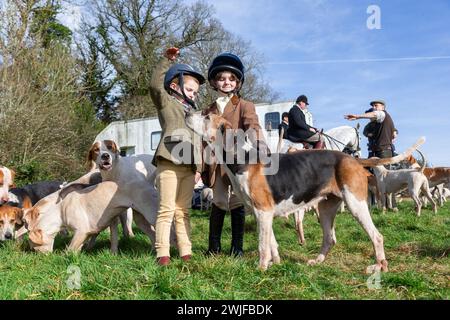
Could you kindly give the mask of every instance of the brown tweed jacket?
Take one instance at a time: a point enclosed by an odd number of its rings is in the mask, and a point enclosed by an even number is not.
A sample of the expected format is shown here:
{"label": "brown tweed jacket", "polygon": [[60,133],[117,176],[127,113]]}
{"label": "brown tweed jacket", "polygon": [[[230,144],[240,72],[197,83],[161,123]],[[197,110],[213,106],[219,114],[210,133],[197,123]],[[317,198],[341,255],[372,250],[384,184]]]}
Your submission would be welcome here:
{"label": "brown tweed jacket", "polygon": [[[256,112],[255,107],[253,103],[240,98],[238,96],[234,95],[227,104],[222,115],[225,119],[231,123],[233,129],[242,129],[246,131],[249,129],[254,129],[257,133],[257,140],[264,140],[263,136]],[[211,165],[203,164],[202,175],[203,182],[212,188],[217,178],[216,174],[220,174],[220,177],[227,180],[226,183],[229,184],[227,177],[226,179],[226,174],[214,160],[214,156],[210,161]],[[208,108],[204,109],[202,113],[204,115],[211,114],[219,114],[216,102],[213,102]]]}

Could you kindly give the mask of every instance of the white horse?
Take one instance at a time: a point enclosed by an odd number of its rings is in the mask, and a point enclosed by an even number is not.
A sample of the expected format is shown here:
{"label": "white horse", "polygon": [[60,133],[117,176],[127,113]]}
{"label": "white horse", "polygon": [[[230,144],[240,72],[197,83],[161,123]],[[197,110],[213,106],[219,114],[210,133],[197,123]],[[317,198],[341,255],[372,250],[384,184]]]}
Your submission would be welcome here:
{"label": "white horse", "polygon": [[359,123],[356,127],[344,126],[336,127],[324,132],[323,134],[325,145],[325,149],[330,150],[335,150],[345,152],[356,157],[361,157],[360,139],[359,128]]}
{"label": "white horse", "polygon": [[[330,150],[342,151],[356,157],[361,157],[360,146],[359,123],[356,127],[344,126],[336,127],[322,133],[325,145],[325,149]],[[284,153],[304,149],[303,144],[301,143],[294,143],[290,141],[284,139],[278,143],[278,152]]]}

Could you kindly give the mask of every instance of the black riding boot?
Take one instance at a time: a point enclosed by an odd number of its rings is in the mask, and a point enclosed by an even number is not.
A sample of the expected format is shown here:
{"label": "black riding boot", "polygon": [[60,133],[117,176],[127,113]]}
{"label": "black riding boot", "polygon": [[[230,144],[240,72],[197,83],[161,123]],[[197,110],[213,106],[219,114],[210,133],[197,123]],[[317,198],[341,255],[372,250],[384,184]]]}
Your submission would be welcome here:
{"label": "black riding boot", "polygon": [[243,242],[244,234],[245,214],[245,210],[243,206],[242,206],[235,209],[231,210],[231,219],[232,239],[231,246],[230,255],[235,255],[233,256],[239,257],[243,255]]}
{"label": "black riding boot", "polygon": [[221,250],[221,235],[226,211],[219,208],[214,204],[212,204],[211,212],[210,216],[209,233],[209,247],[207,253],[212,254],[218,254]]}

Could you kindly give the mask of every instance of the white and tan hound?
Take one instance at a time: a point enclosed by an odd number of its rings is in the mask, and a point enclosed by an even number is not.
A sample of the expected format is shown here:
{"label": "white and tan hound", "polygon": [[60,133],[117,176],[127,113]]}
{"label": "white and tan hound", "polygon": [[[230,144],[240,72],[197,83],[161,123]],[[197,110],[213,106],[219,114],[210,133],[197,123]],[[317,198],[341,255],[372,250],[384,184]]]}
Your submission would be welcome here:
{"label": "white and tan hound", "polygon": [[420,193],[422,192],[432,204],[434,213],[437,213],[437,208],[430,192],[428,180],[424,174],[424,170],[426,165],[426,161],[424,155],[418,150],[423,159],[422,166],[418,168],[408,169],[389,170],[382,166],[377,166],[373,168],[379,190],[381,206],[384,213],[386,210],[386,206],[390,209],[397,211],[395,200],[395,194],[407,188],[409,194],[415,204],[417,216],[421,215],[422,202],[420,199]]}
{"label": "white and tan hound", "polygon": [[[114,181],[119,185],[120,191],[132,197],[135,190],[154,182],[155,176],[155,167],[151,164],[153,157],[150,155],[141,155],[126,157],[121,157],[118,145],[112,140],[102,140],[93,143],[88,153],[87,162],[90,170],[99,170],[102,177],[102,181]],[[132,225],[133,217],[132,210],[128,209],[120,215],[124,233],[125,236],[133,237]]]}
{"label": "white and tan hound", "polygon": [[[144,215],[134,210],[136,225],[149,236],[154,246],[155,234],[154,226],[156,222],[157,207],[151,206],[157,199],[157,193],[152,191],[150,186],[135,191],[132,198],[120,191],[117,183],[110,181],[105,181],[88,187],[78,184],[71,184],[62,191],[52,194],[41,200],[30,209],[25,209],[23,219],[28,230],[30,243],[33,249],[40,252],[49,252],[53,250],[54,239],[59,232],[64,229],[72,230],[74,234],[68,250],[79,251],[87,240],[92,237],[96,237],[102,230],[116,223],[118,215],[127,208],[132,207],[133,202],[139,200],[148,204],[140,209]],[[118,250],[118,239],[117,228],[111,228],[111,251],[116,254]]]}
{"label": "white and tan hound", "polygon": [[[280,263],[277,243],[272,227],[273,218],[277,216],[285,216],[297,210],[318,204],[321,225],[323,232],[323,239],[321,251],[315,259],[309,260],[308,264],[312,265],[323,262],[330,249],[335,243],[334,219],[342,201],[345,202],[351,213],[360,224],[371,239],[375,252],[376,264],[368,267],[366,271],[371,272],[380,270],[387,271],[388,264],[384,252],[383,237],[372,222],[367,203],[367,172],[363,166],[371,166],[395,163],[401,161],[423,142],[423,138],[413,147],[403,154],[392,158],[384,159],[356,159],[342,152],[323,150],[308,150],[287,154],[274,154],[270,156],[270,161],[279,161],[279,170],[275,174],[266,175],[264,170],[268,167],[259,162],[252,164],[245,163],[241,164],[237,163],[227,164],[225,160],[222,165],[229,177],[234,190],[247,207],[251,208],[256,217],[259,235],[259,267],[265,271],[271,263]],[[186,113],[186,124],[205,140],[213,148],[223,148],[223,141],[220,134],[232,127],[224,118],[211,114],[203,117],[200,113]],[[224,155],[223,160],[229,158]]]}

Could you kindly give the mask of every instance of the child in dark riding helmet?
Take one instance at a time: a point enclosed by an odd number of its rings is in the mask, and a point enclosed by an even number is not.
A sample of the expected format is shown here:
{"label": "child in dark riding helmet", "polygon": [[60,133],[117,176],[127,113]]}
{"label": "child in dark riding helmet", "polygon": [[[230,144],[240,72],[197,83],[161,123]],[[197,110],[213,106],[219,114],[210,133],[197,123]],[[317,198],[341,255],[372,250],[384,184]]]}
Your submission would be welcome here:
{"label": "child in dark riding helmet", "polygon": [[[172,223],[174,219],[179,254],[183,261],[188,261],[192,254],[192,245],[190,239],[190,228],[189,211],[191,204],[195,181],[194,177],[196,172],[201,172],[201,142],[194,138],[193,133],[185,124],[185,111],[196,107],[195,102],[200,87],[205,81],[204,77],[189,65],[183,64],[172,64],[179,55],[179,50],[175,48],[169,48],[154,69],[150,85],[150,92],[153,102],[157,109],[159,121],[162,129],[161,138],[152,163],[157,167],[156,186],[158,190],[160,201],[156,224],[156,239],[155,244],[158,264],[164,266],[170,264],[170,236]],[[193,155],[187,159],[181,154]]]}
{"label": "child in dark riding helmet", "polygon": [[[203,115],[210,114],[216,114],[220,115],[230,122],[233,130],[241,129],[252,134],[256,141],[257,145],[266,147],[263,141],[263,136],[256,112],[254,104],[241,98],[239,92],[245,80],[245,72],[244,67],[239,57],[231,53],[222,53],[213,59],[208,71],[208,80],[210,85],[217,93],[218,97],[210,106],[203,111]],[[243,204],[234,193],[229,180],[226,174],[216,162],[212,161],[210,165],[205,165],[206,177],[210,178],[207,182],[213,190],[214,195],[209,228],[209,242],[208,253],[213,254],[218,254],[221,250],[221,236],[225,214],[229,210],[231,213],[231,223],[232,235],[230,255],[239,256],[243,256],[243,240],[244,234],[245,212]]]}

